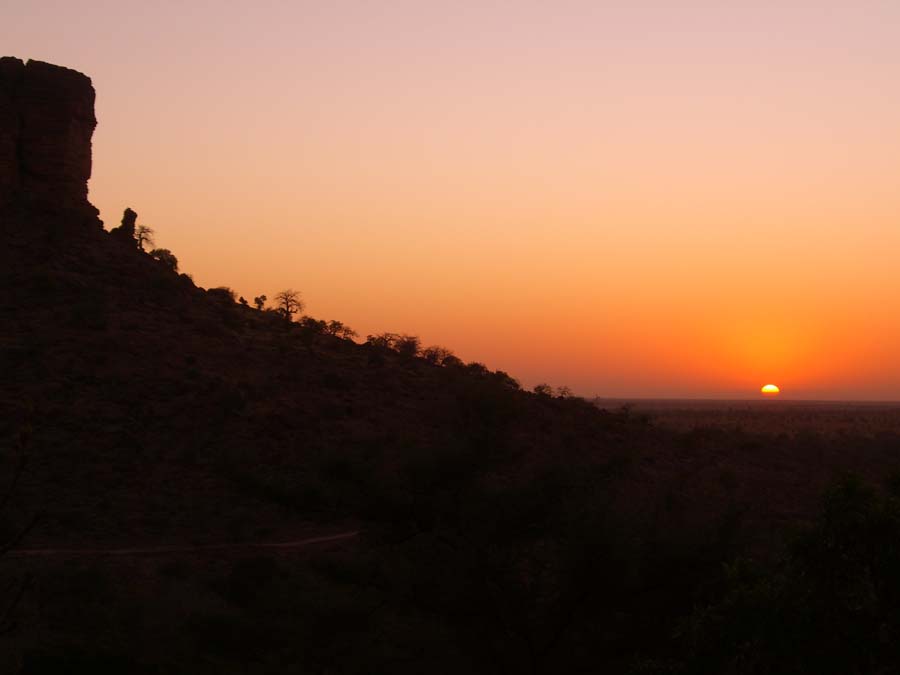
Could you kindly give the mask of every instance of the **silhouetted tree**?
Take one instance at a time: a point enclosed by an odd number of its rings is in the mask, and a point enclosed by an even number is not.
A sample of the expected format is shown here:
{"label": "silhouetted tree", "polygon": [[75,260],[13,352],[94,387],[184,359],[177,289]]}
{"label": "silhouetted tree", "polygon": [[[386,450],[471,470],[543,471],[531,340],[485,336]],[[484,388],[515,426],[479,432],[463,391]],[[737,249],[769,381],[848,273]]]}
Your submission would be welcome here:
{"label": "silhouetted tree", "polygon": [[452,353],[443,357],[440,364],[444,367],[460,367],[464,365],[463,361]]}
{"label": "silhouetted tree", "polygon": [[137,243],[138,248],[143,251],[145,242],[149,246],[153,246],[154,244],[153,238],[154,230],[146,225],[141,225],[136,227],[134,237]]}
{"label": "silhouetted tree", "polygon": [[557,397],[565,399],[572,398],[573,394],[572,390],[566,386],[561,386],[556,389],[556,393]]}
{"label": "silhouetted tree", "polygon": [[504,371],[499,371],[499,370],[494,373],[494,377],[507,388],[514,390],[519,390],[521,387],[519,382],[514,378]]}
{"label": "silhouetted tree", "polygon": [[170,269],[177,272],[178,268],[178,261],[175,255],[170,250],[161,248],[150,250],[149,255],[165,265]]}
{"label": "silhouetted tree", "polygon": [[264,307],[267,300],[267,296],[263,294],[254,298],[254,304],[257,310],[263,311]]}
{"label": "silhouetted tree", "polygon": [[304,328],[316,334],[322,334],[326,332],[327,322],[323,320],[318,320],[309,316],[304,316],[299,320],[299,324]]}
{"label": "silhouetted tree", "polygon": [[345,339],[351,339],[357,336],[357,333],[348,326],[337,320],[331,320],[325,325],[323,333]]}
{"label": "silhouetted tree", "polygon": [[402,335],[391,333],[382,333],[375,335],[368,335],[366,339],[366,343],[377,347],[393,350],[406,357],[414,357],[418,355],[421,347],[421,342],[418,337],[404,334]]}
{"label": "silhouetted tree", "polygon": [[300,293],[291,289],[287,289],[278,293],[275,297],[278,306],[278,310],[287,322],[291,322],[295,313],[302,311],[304,305],[300,297]]}
{"label": "silhouetted tree", "polygon": [[390,333],[380,333],[382,334],[368,335],[366,339],[366,343],[373,346],[388,349],[394,349],[396,344],[400,337],[396,334]]}
{"label": "silhouetted tree", "polygon": [[394,345],[394,349],[402,356],[410,358],[417,356],[421,347],[421,340],[416,336],[406,335],[404,334],[397,339]]}
{"label": "silhouetted tree", "polygon": [[430,346],[422,351],[422,355],[425,360],[435,365],[443,365],[445,359],[454,355],[449,349],[439,346]]}
{"label": "silhouetted tree", "polygon": [[248,306],[248,301],[242,296],[240,296],[238,300],[239,303],[243,306]]}
{"label": "silhouetted tree", "polygon": [[483,364],[479,362],[472,362],[466,365],[467,370],[473,374],[479,375],[483,376],[488,374],[489,372],[488,368]]}
{"label": "silhouetted tree", "polygon": [[554,392],[553,388],[548,384],[544,383],[540,383],[533,388],[534,393],[538,395],[543,396],[552,397]]}

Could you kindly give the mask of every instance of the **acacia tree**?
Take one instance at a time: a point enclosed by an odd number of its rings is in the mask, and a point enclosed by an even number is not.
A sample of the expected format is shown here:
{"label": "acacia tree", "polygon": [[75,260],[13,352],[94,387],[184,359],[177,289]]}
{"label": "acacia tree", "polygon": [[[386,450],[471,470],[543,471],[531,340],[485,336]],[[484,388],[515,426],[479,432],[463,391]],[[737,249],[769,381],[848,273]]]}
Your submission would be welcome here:
{"label": "acacia tree", "polygon": [[278,310],[286,320],[288,322],[292,322],[294,314],[303,310],[304,305],[298,292],[291,289],[287,289],[278,293],[275,297],[278,306]]}
{"label": "acacia tree", "polygon": [[256,309],[262,311],[264,307],[268,297],[264,294],[263,295],[257,296],[253,299]]}

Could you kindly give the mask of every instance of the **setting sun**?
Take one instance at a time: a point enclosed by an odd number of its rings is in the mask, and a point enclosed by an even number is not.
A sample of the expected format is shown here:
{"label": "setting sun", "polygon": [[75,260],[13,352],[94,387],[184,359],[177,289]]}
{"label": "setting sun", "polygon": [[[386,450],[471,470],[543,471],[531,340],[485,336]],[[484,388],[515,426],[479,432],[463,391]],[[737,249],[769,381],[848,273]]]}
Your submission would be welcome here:
{"label": "setting sun", "polygon": [[776,396],[780,393],[780,389],[777,385],[771,384],[766,384],[760,390],[763,395],[768,396]]}

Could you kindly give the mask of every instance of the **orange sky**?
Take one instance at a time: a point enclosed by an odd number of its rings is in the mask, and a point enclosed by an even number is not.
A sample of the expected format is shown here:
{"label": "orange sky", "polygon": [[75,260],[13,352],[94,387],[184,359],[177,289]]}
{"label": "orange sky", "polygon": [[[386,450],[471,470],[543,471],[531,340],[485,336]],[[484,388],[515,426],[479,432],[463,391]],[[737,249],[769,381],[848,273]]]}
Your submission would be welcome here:
{"label": "orange sky", "polygon": [[32,0],[4,8],[0,36],[3,53],[68,65],[91,76],[98,91],[92,200],[110,227],[130,205],[201,286],[229,285],[247,297],[288,287],[301,288],[313,316],[341,319],[362,333],[410,332],[512,374],[529,387],[540,381],[568,385],[581,395],[722,397],[753,396],[767,381],[781,385],[784,397],[900,399],[900,4],[896,2],[699,3],[675,9],[675,3],[529,2],[50,2]]}

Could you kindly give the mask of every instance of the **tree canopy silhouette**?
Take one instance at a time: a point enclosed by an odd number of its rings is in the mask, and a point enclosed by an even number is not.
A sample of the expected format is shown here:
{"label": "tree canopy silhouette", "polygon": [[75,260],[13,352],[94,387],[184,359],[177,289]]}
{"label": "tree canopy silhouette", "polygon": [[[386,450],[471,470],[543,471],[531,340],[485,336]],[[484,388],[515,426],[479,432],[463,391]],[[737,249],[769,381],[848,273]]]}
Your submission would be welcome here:
{"label": "tree canopy silhouette", "polygon": [[357,336],[357,332],[353,330],[342,322],[337,320],[331,320],[326,323],[323,332],[326,334],[331,335],[345,339],[351,339]]}
{"label": "tree canopy silhouette", "polygon": [[435,345],[426,348],[422,351],[422,355],[425,360],[435,365],[443,365],[444,361],[453,355],[452,351],[444,347]]}
{"label": "tree canopy silhouette", "polygon": [[286,289],[276,294],[275,299],[279,313],[284,317],[286,321],[291,322],[295,314],[303,310],[304,305],[300,297],[300,293],[291,289]]}
{"label": "tree canopy silhouette", "polygon": [[137,243],[139,249],[144,250],[144,245],[152,246],[154,245],[154,241],[153,237],[155,233],[153,229],[145,225],[140,225],[136,227],[134,237]]}
{"label": "tree canopy silhouette", "polygon": [[173,271],[178,271],[178,262],[177,258],[170,250],[163,248],[157,248],[150,251],[149,255],[160,262]]}

